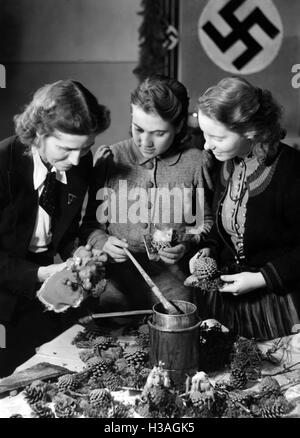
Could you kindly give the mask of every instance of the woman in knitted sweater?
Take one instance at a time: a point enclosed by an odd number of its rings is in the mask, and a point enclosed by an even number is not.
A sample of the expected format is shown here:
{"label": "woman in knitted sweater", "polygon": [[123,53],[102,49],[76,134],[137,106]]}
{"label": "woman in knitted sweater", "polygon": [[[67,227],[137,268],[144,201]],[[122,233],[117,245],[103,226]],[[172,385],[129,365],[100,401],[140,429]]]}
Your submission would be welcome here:
{"label": "woman in knitted sweater", "polygon": [[[210,165],[212,161],[208,153],[191,146],[187,138],[187,123],[189,100],[186,88],[179,81],[162,76],[154,76],[143,81],[131,95],[131,109],[132,137],[110,146],[111,155],[99,160],[95,155],[94,183],[90,192],[86,215],[83,223],[85,230],[90,229],[90,234],[85,237],[93,247],[100,249],[108,254],[107,277],[109,281],[100,300],[101,310],[112,310],[138,308],[146,308],[153,304],[153,297],[149,288],[126,254],[125,248],[131,251],[156,284],[169,299],[191,300],[191,290],[183,285],[188,269],[188,262],[191,256],[199,247],[199,243],[211,228],[212,220],[210,205],[210,194],[213,188]],[[151,239],[159,235],[157,244],[161,245],[154,261],[146,252],[145,241],[151,243]],[[172,242],[165,246],[163,240],[168,234]]]}
{"label": "woman in knitted sweater", "polygon": [[300,207],[300,153],[279,141],[285,136],[280,123],[281,111],[270,92],[256,87],[241,78],[225,78],[216,85],[208,89],[199,99],[199,123],[206,140],[205,149],[210,150],[221,164],[220,172],[215,195],[216,222],[209,235],[205,247],[190,260],[191,272],[197,258],[210,255],[217,259],[224,284],[217,292],[199,292],[198,297],[199,310],[203,317],[214,317],[229,328],[244,336],[268,339],[290,334],[294,326],[299,323],[300,265],[300,229],[299,225]]}

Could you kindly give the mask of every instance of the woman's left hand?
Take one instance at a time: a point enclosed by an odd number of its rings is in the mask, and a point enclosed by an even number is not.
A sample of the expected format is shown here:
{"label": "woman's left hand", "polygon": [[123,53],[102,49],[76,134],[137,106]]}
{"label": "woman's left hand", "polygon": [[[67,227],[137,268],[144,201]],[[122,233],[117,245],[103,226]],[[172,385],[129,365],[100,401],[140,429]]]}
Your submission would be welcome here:
{"label": "woman's left hand", "polygon": [[164,263],[169,264],[174,264],[176,263],[183,257],[187,250],[187,245],[185,242],[177,245],[173,247],[167,247],[159,251],[160,258]]}
{"label": "woman's left hand", "polygon": [[257,273],[249,272],[243,272],[238,274],[228,275],[221,275],[220,279],[226,283],[218,290],[222,293],[231,293],[236,296],[245,294],[250,292],[256,289],[267,286],[265,280],[261,272],[255,272]]}

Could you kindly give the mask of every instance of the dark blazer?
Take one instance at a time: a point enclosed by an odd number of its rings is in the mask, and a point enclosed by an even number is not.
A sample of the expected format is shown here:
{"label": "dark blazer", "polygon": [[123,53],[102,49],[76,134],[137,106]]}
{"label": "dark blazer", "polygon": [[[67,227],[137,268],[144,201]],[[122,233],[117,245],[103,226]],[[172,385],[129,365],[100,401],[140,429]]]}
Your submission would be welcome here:
{"label": "dark blazer", "polygon": [[[18,297],[26,297],[30,299],[35,298],[37,271],[40,266],[28,260],[28,248],[35,224],[38,204],[38,194],[33,185],[33,160],[31,155],[26,152],[26,146],[16,137],[11,137],[0,142],[0,321],[9,321],[12,316]],[[78,234],[82,206],[88,186],[92,168],[92,156],[91,151],[81,159],[79,165],[66,172],[67,184],[58,183],[58,205],[54,222],[51,255],[59,253],[64,260],[69,257],[74,246],[74,242]]]}
{"label": "dark blazer", "polygon": [[[300,166],[300,152],[286,145],[280,144],[279,154],[272,164],[271,170],[267,179],[256,191],[250,192],[247,207],[244,238],[244,245],[245,259],[241,263],[257,271],[261,271],[265,279],[269,290],[282,295],[290,290],[299,289],[300,296]],[[232,162],[228,160],[221,169],[215,197],[216,222],[208,237],[207,245],[215,248],[221,265],[229,265],[234,262],[237,255],[234,249],[230,238],[223,228],[221,217],[222,202],[226,193],[228,181],[224,175],[229,176]]]}

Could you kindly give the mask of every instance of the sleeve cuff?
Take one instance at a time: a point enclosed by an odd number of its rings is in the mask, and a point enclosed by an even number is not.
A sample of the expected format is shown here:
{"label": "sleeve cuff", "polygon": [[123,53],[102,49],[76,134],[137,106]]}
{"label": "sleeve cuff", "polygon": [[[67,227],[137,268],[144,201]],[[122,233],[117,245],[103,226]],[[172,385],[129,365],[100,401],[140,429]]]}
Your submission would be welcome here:
{"label": "sleeve cuff", "polygon": [[284,285],[277,271],[274,266],[271,262],[270,262],[263,266],[260,270],[266,282],[267,286],[268,289],[275,293],[280,294],[284,291]]}

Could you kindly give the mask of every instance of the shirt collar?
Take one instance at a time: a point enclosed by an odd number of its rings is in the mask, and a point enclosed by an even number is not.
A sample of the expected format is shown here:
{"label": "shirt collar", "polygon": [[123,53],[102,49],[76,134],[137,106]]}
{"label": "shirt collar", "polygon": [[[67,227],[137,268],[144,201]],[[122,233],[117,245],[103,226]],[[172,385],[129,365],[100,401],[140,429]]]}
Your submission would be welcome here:
{"label": "shirt collar", "polygon": [[[133,140],[129,143],[129,155],[132,162],[137,164],[139,165],[143,165],[148,162],[152,160],[152,158],[146,158],[140,153],[139,149],[135,144]],[[162,161],[170,166],[171,166],[177,163],[181,157],[182,151],[178,150],[179,149],[173,150],[172,146],[166,153],[156,158],[161,161]]]}
{"label": "shirt collar", "polygon": [[[32,147],[33,165],[34,163],[33,179],[34,189],[37,190],[44,182],[46,178],[48,171],[47,167],[45,166],[40,157],[40,153],[39,155],[38,150],[36,147]],[[53,166],[50,171],[52,172],[52,171],[56,172],[56,180],[64,184],[67,184],[67,180],[66,173],[67,172],[58,170]]]}

